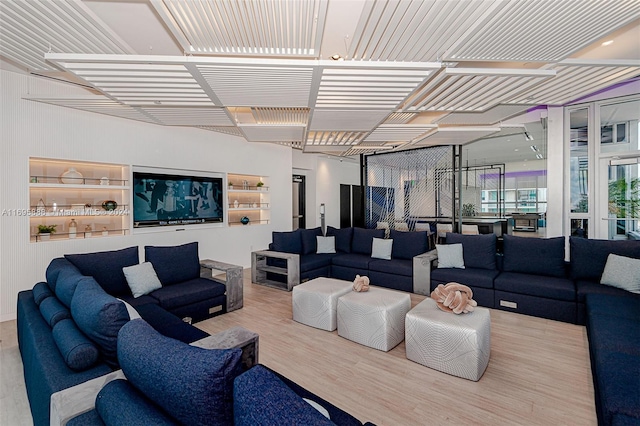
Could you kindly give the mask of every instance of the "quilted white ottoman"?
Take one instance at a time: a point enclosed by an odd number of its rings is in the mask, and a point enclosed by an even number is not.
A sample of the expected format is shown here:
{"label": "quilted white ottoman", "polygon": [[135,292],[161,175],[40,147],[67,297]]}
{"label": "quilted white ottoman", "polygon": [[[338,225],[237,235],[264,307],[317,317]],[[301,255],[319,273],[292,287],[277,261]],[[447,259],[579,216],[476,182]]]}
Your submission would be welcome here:
{"label": "quilted white ottoman", "polygon": [[490,313],[488,309],[477,306],[473,312],[458,315],[441,311],[433,299],[427,298],[413,308],[406,316],[406,355],[408,359],[434,369],[459,377],[475,381],[479,380],[487,367],[490,356]]}
{"label": "quilted white ottoman", "polygon": [[338,322],[338,334],[343,337],[366,346],[383,351],[389,351],[404,339],[405,316],[411,308],[410,297],[408,293],[374,287],[370,287],[368,292],[351,292],[339,298],[337,310]]}
{"label": "quilted white ottoman", "polygon": [[293,287],[292,294],[292,301],[293,319],[303,324],[329,331],[333,331],[337,328],[336,311],[338,298],[343,295],[352,291],[352,287],[353,283],[346,281],[320,277]]}

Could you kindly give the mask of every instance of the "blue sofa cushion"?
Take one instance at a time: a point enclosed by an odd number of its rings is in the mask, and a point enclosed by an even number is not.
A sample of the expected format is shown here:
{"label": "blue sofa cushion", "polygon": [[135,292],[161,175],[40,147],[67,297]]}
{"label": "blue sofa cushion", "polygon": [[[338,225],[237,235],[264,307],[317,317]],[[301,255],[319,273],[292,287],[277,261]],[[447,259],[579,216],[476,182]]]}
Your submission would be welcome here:
{"label": "blue sofa cushion", "polygon": [[311,271],[320,268],[327,267],[331,265],[331,261],[335,254],[310,254],[300,256],[299,260],[301,273]]}
{"label": "blue sofa cushion", "polygon": [[233,380],[241,373],[241,349],[213,350],[198,348],[161,335],[142,319],[131,320],[120,330],[118,342],[118,357],[121,368],[132,385],[181,423],[191,425],[209,424],[226,425],[233,425]]}
{"label": "blue sofa cushion", "polygon": [[576,294],[574,282],[567,278],[552,277],[511,272],[502,272],[494,281],[494,289],[507,292],[547,298],[557,300],[572,301],[576,301]]}
{"label": "blue sofa cushion", "polygon": [[392,259],[411,259],[420,254],[425,253],[428,249],[428,235],[426,231],[405,232],[393,230],[390,231],[390,237],[393,241],[392,252]]}
{"label": "blue sofa cushion", "polygon": [[351,253],[352,240],[354,228],[350,227],[346,228],[342,228],[338,229],[330,226],[327,229],[327,236],[335,236],[335,247],[337,252],[344,253]]}
{"label": "blue sofa cushion", "polygon": [[336,425],[299,396],[274,374],[262,366],[258,364],[235,379],[234,387],[234,422],[235,426],[274,425]]}
{"label": "blue sofa cushion", "polygon": [[317,236],[322,236],[322,231],[321,227],[317,227],[312,229],[300,229],[300,232],[302,248],[300,254],[305,255],[316,253],[317,249]]}
{"label": "blue sofa cushion", "polygon": [[613,241],[607,240],[599,240],[570,237],[570,255],[571,277],[576,280],[590,280],[599,282],[601,278],[609,254],[611,253],[627,257],[636,258],[640,258],[640,241],[634,240]]}
{"label": "blue sofa cushion", "polygon": [[77,268],[66,259],[62,257],[60,258],[56,258],[51,261],[48,266],[45,273],[47,282],[50,286],[51,290],[55,292],[55,288],[57,283],[58,276],[61,271],[70,267],[71,268],[75,269]]}
{"label": "blue sofa cushion", "polygon": [[493,289],[494,279],[499,274],[499,270],[495,270],[476,268],[468,268],[464,269],[452,268],[437,268],[431,271],[431,280],[446,283],[451,282],[455,282],[469,286],[474,287]]}
{"label": "blue sofa cushion", "polygon": [[55,297],[50,297],[43,300],[39,306],[40,313],[49,326],[53,328],[60,320],[71,318],[71,315],[68,309]]}
{"label": "blue sofa cushion", "polygon": [[370,255],[353,253],[336,256],[332,259],[332,265],[342,266],[357,269],[363,269],[367,270],[369,267],[369,263],[376,260],[371,258]]}
{"label": "blue sofa cushion", "polygon": [[413,277],[413,260],[402,259],[384,260],[373,259],[369,263],[368,267],[370,271],[384,272],[396,275]]}
{"label": "blue sofa cushion", "polygon": [[215,281],[203,278],[196,278],[174,285],[163,287],[151,293],[150,296],[158,300],[160,305],[164,308],[169,310],[194,303],[217,297],[224,294],[226,290],[225,285]]}
{"label": "blue sofa cushion", "polygon": [[373,238],[385,238],[385,229],[375,229],[353,228],[353,235],[351,247],[351,251],[355,253],[371,255],[372,251]]}
{"label": "blue sofa cushion", "polygon": [[77,327],[72,319],[64,319],[55,324],[52,331],[53,338],[65,362],[72,370],[79,371],[83,371],[96,364],[99,358],[99,352],[97,348]]}
{"label": "blue sofa cushion", "polygon": [[101,419],[106,426],[117,426],[121,425],[136,426],[160,425],[161,426],[177,425],[179,424],[160,408],[135,389],[127,380],[119,379],[108,383],[101,389],[96,398],[95,407]]}
{"label": "blue sofa cushion", "polygon": [[54,296],[47,283],[43,282],[38,282],[33,288],[33,295],[36,305],[40,305],[41,302],[48,297]]}
{"label": "blue sofa cushion", "polygon": [[461,243],[463,246],[463,252],[465,268],[476,268],[493,270],[496,269],[496,246],[497,238],[495,234],[477,235],[466,235],[454,233],[446,233],[446,244],[452,244]]}
{"label": "blue sofa cushion", "polygon": [[59,272],[55,293],[60,302],[62,302],[65,306],[70,307],[71,301],[77,286],[81,281],[91,277],[84,276],[75,268],[68,268]]}
{"label": "blue sofa cushion", "polygon": [[596,294],[611,295],[629,297],[633,294],[625,290],[591,281],[581,280],[576,280],[575,282],[577,293],[577,299],[579,303],[584,303],[587,295],[591,293]]}
{"label": "blue sofa cushion", "polygon": [[640,297],[634,297],[605,294],[595,294],[591,293],[586,295],[586,303],[588,307],[588,316],[598,315],[602,315],[628,319],[636,321],[640,323]]}
{"label": "blue sofa cushion", "polygon": [[198,242],[194,242],[176,246],[145,246],[145,261],[150,262],[163,286],[179,283],[200,277],[200,267],[198,251]]}
{"label": "blue sofa cushion", "polygon": [[532,238],[504,235],[503,244],[503,251],[504,255],[503,264],[503,271],[557,277],[566,277],[564,257],[565,251],[565,237],[547,238]]}
{"label": "blue sofa cushion", "polygon": [[274,251],[298,254],[302,254],[302,241],[300,229],[295,231],[287,232],[272,232],[272,246]]}
{"label": "blue sofa cushion", "polygon": [[101,353],[106,363],[113,367],[117,367],[117,339],[119,330],[130,318],[124,303],[104,291],[92,278],[78,286],[72,300],[71,307],[72,315],[79,329],[101,349]]}
{"label": "blue sofa cushion", "polygon": [[126,249],[80,254],[75,254],[65,255],[65,258],[78,268],[83,275],[92,276],[105,291],[110,294],[115,296],[132,294],[131,293],[122,270],[123,267],[139,264],[138,249],[137,245]]}

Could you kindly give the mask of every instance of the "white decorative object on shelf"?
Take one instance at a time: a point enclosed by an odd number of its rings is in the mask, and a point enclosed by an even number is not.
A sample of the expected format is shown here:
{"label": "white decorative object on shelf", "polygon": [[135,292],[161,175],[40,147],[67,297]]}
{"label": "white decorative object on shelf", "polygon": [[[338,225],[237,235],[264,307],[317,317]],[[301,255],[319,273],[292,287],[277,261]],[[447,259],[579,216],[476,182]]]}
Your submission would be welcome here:
{"label": "white decorative object on shelf", "polygon": [[102,230],[102,236],[108,236],[109,234],[109,232],[106,227],[103,227]]}
{"label": "white decorative object on shelf", "polygon": [[92,235],[92,230],[91,225],[86,225],[85,230],[85,237],[91,237]]}
{"label": "white decorative object on shelf", "polygon": [[105,176],[100,179],[100,185],[106,186],[110,185],[110,183],[109,178]]}
{"label": "white decorative object on shelf", "polygon": [[233,202],[234,208],[238,208],[239,207],[239,203],[238,200],[234,200],[234,204]]}
{"label": "white decorative object on shelf", "polygon": [[83,175],[79,172],[73,167],[71,167],[60,176],[60,181],[65,184],[83,184]]}
{"label": "white decorative object on shelf", "polygon": [[69,224],[68,228],[69,238],[72,239],[76,238],[77,232],[77,224],[75,220],[75,219],[72,218]]}

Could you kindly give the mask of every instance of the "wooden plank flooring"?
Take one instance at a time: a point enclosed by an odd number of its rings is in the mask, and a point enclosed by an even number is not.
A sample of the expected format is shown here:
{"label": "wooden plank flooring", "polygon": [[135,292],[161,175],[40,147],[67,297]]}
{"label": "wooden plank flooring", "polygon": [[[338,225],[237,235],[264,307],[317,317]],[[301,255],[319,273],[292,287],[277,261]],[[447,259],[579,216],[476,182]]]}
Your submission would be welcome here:
{"label": "wooden plank flooring", "polygon": [[[250,271],[245,271],[244,308],[195,325],[212,334],[238,324],[258,333],[260,362],[281,373],[359,418],[381,425],[446,425],[450,424],[509,425],[597,425],[585,327],[505,312],[492,310],[491,358],[486,372],[478,383],[440,373],[406,359],[404,343],[386,353],[366,347],[339,337],[336,332],[325,332],[292,321],[291,293],[250,283]],[[30,424],[21,372],[22,368],[15,340],[15,321],[0,323],[1,352],[0,357],[0,425],[15,425]],[[412,295],[412,305],[419,303],[425,296]]]}

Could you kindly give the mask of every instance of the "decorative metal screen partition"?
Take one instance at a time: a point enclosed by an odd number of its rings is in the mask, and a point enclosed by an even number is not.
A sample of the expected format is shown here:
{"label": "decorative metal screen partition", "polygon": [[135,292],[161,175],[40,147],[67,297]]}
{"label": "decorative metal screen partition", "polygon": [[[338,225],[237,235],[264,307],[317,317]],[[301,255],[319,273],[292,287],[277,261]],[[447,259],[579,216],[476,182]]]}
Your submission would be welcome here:
{"label": "decorative metal screen partition", "polygon": [[394,229],[414,229],[417,222],[431,222],[440,218],[452,218],[452,201],[454,180],[452,162],[452,146],[438,146],[426,148],[390,153],[368,155],[364,157],[365,177],[365,224],[366,228],[387,227]]}

